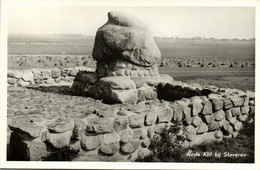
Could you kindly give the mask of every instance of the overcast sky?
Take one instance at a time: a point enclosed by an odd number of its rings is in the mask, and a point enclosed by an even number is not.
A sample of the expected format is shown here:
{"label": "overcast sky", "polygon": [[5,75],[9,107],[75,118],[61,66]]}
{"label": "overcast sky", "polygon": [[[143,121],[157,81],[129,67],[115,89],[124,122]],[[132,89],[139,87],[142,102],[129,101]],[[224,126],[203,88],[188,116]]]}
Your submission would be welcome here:
{"label": "overcast sky", "polygon": [[74,34],[95,35],[97,29],[107,21],[107,11],[120,11],[128,13],[138,18],[149,27],[154,36],[164,36],[169,37],[173,36],[184,37],[202,36],[220,38],[251,38],[255,37],[255,11],[253,7],[100,7],[78,6],[12,6],[8,8],[9,12],[8,30],[10,34]]}

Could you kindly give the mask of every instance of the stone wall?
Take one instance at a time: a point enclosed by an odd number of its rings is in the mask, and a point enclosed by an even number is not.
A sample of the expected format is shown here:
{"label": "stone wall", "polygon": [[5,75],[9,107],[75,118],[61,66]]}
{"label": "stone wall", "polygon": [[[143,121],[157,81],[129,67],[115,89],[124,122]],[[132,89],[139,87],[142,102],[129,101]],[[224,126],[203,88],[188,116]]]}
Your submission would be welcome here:
{"label": "stone wall", "polygon": [[66,84],[72,84],[75,78],[75,77],[79,71],[83,71],[94,72],[96,68],[82,67],[76,67],[74,68],[52,68],[48,69],[44,68],[45,69],[38,68],[34,68],[26,70],[8,70],[7,78],[8,84],[8,85],[15,86],[21,86],[23,87],[33,85],[61,85],[65,83]]}
{"label": "stone wall", "polygon": [[[185,140],[182,146],[187,147],[209,141],[220,140],[225,137],[236,137],[240,129],[242,129],[245,121],[251,121],[247,119],[250,114],[254,114],[255,97],[253,92],[234,89],[218,88],[213,86],[205,88],[201,86],[201,90],[206,89],[211,92],[206,95],[188,97],[177,100],[161,101],[155,100],[140,102],[136,104],[122,105],[116,105],[111,109],[97,107],[91,108],[88,114],[77,117],[69,117],[45,118],[29,115],[25,118],[17,119],[10,123],[9,127],[12,132],[10,139],[10,152],[12,158],[22,160],[41,160],[60,148],[67,147],[71,150],[78,152],[77,157],[72,161],[133,161],[139,158],[144,158],[150,154],[149,146],[151,138],[158,137],[165,127],[173,125],[177,122],[182,123],[180,135],[184,136]],[[157,85],[166,90],[176,92],[176,86],[182,89],[186,89],[188,85],[184,83],[171,82]],[[163,96],[161,93],[157,96]],[[190,87],[196,88],[190,85]]]}

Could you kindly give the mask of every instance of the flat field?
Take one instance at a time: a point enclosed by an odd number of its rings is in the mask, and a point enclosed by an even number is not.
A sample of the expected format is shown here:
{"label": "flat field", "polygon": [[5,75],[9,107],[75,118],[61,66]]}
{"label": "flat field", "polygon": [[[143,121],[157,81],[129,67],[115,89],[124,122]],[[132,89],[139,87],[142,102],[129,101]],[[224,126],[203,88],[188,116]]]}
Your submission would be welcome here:
{"label": "flat field", "polygon": [[[210,40],[204,41],[200,40],[160,38],[155,38],[156,41],[162,53],[162,58],[181,60],[181,59],[198,60],[202,60],[202,59],[210,61],[214,60],[223,61],[248,62],[255,63],[255,41],[216,41]],[[90,37],[78,35],[54,35],[50,36],[42,35],[10,35],[8,39],[8,56],[17,55],[17,59],[13,59],[13,58],[8,60],[8,69],[15,69],[32,67],[36,65],[31,62],[31,65],[24,65],[24,61],[18,60],[19,56],[32,55],[43,55],[47,56],[51,55],[64,56],[62,58],[73,55],[73,58],[84,55],[91,55],[94,44],[94,37]],[[215,67],[198,67],[194,68],[186,67],[160,67],[159,72],[171,75],[175,79],[191,83],[195,83],[215,85],[219,87],[223,87],[236,88],[244,90],[250,90],[254,91],[255,85],[255,67],[238,68],[236,67],[231,68]],[[76,60],[71,58],[69,67],[81,65],[82,63],[78,62],[72,63]],[[46,63],[44,67],[48,67],[53,64]],[[66,67],[65,63],[64,65],[59,67]]]}

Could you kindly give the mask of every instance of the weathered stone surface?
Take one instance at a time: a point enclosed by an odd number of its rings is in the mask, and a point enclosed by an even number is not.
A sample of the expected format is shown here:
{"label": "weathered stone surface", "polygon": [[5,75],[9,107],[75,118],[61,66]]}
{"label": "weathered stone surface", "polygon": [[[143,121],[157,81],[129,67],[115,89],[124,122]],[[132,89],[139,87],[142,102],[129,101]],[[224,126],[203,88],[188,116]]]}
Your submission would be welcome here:
{"label": "weathered stone surface", "polygon": [[208,127],[209,131],[213,131],[217,129],[219,129],[219,124],[217,122],[213,121],[212,122],[208,124]]}
{"label": "weathered stone surface", "polygon": [[161,61],[161,56],[160,51],[155,42],[150,34],[149,30],[139,21],[135,18],[126,14],[119,12],[108,12],[108,21],[106,24],[99,28],[96,35],[94,47],[92,55],[95,60],[107,62],[112,60],[119,59],[142,66],[150,66]]}
{"label": "weathered stone surface", "polygon": [[47,70],[42,70],[42,78],[45,80],[49,79],[50,77],[51,79],[51,71]]}
{"label": "weathered stone surface", "polygon": [[216,130],[218,131],[215,131],[214,135],[216,139],[222,138],[223,136],[223,132],[220,130]]}
{"label": "weathered stone surface", "polygon": [[151,153],[151,151],[149,149],[145,148],[140,148],[140,150],[138,152],[138,158],[142,160],[143,159],[150,155]]}
{"label": "weathered stone surface", "polygon": [[116,103],[128,103],[137,102],[138,100],[138,94],[136,90],[113,90],[111,96],[111,98],[107,100],[110,100]]}
{"label": "weathered stone surface", "polygon": [[229,120],[233,118],[233,116],[231,110],[232,109],[229,109],[225,111],[225,116],[227,120]]}
{"label": "weathered stone surface", "polygon": [[145,110],[141,112],[145,114],[146,112],[145,121],[145,125],[147,126],[155,124],[157,119],[157,113],[152,109],[150,110]]}
{"label": "weathered stone surface", "polygon": [[20,79],[19,78],[18,83],[17,81],[18,86],[25,87],[30,85],[30,82],[25,82],[24,80]]}
{"label": "weathered stone surface", "polygon": [[113,130],[113,125],[111,121],[109,120],[111,119],[105,118],[90,118],[92,119],[88,119],[86,123],[86,131],[90,133],[98,133],[96,134],[105,133],[111,133]]}
{"label": "weathered stone surface", "polygon": [[224,104],[223,105],[223,101],[217,98],[215,98],[211,99],[211,100],[213,107],[213,109],[215,112],[221,110],[222,109]]}
{"label": "weathered stone surface", "polygon": [[130,79],[134,81],[137,89],[141,88],[145,83],[144,79],[140,77],[130,77]]}
{"label": "weathered stone surface", "polygon": [[244,115],[245,114],[249,114],[249,112],[250,110],[248,105],[241,107],[241,114]]}
{"label": "weathered stone surface", "polygon": [[13,77],[19,79],[23,77],[23,72],[18,70],[13,70]]}
{"label": "weathered stone surface", "polygon": [[215,118],[214,115],[208,115],[204,116],[205,119],[207,124],[209,124],[214,121]]}
{"label": "weathered stone surface", "polygon": [[57,78],[61,76],[61,70],[57,68],[55,68],[51,70],[52,76],[52,78]]}
{"label": "weathered stone surface", "polygon": [[192,123],[195,127],[201,126],[200,125],[203,123],[200,117],[199,116],[195,116],[194,118],[193,116]]}
{"label": "weathered stone surface", "polygon": [[203,123],[198,127],[197,134],[201,134],[208,131],[208,127],[207,124]]}
{"label": "weathered stone surface", "polygon": [[166,122],[166,123],[171,121],[173,116],[173,109],[171,107],[167,106],[163,108],[153,108],[155,109],[155,113],[156,111],[158,116],[158,121],[159,123]]}
{"label": "weathered stone surface", "polygon": [[235,108],[231,108],[232,117],[233,115],[234,117],[239,115],[240,113],[240,107],[233,107]]}
{"label": "weathered stone surface", "polygon": [[183,111],[184,119],[189,119],[191,116],[191,108],[185,105],[181,105],[182,111]]}
{"label": "weathered stone surface", "polygon": [[13,78],[8,77],[7,79],[8,83],[12,85],[16,83],[18,80],[19,79]]}
{"label": "weathered stone surface", "polygon": [[158,123],[160,124],[156,124],[154,127],[154,131],[156,134],[160,134],[165,130],[167,123]]}
{"label": "weathered stone surface", "polygon": [[75,77],[77,75],[78,71],[78,70],[74,68],[70,70],[69,75]]}
{"label": "weathered stone surface", "polygon": [[74,121],[73,119],[69,119],[65,120],[57,119],[56,121],[52,122],[52,123],[47,125],[48,130],[52,133],[62,133],[73,129],[74,127]]}
{"label": "weathered stone surface", "polygon": [[28,81],[29,82],[34,80],[32,71],[30,70],[24,70],[23,73],[23,77],[21,78],[25,81]]}
{"label": "weathered stone surface", "polygon": [[65,77],[69,75],[69,69],[68,68],[65,68],[61,69],[61,74],[64,78]]}
{"label": "weathered stone surface", "polygon": [[70,139],[72,135],[72,131],[67,131],[63,133],[48,133],[47,136],[46,141],[52,145],[53,147],[57,148],[61,148],[67,146],[69,146],[70,142]]}
{"label": "weathered stone surface", "polygon": [[101,147],[100,145],[99,151],[105,154],[109,155],[113,155],[118,152],[120,147],[119,144],[120,143],[115,143],[111,144],[101,144]]}
{"label": "weathered stone surface", "polygon": [[196,137],[196,128],[195,130],[194,126],[190,125],[185,128],[186,135],[186,139],[190,141],[193,141]]}
{"label": "weathered stone surface", "polygon": [[133,137],[133,130],[129,129],[127,129],[122,132],[120,141],[124,143],[127,143],[131,141]]}
{"label": "weathered stone surface", "polygon": [[226,99],[223,100],[224,104],[224,109],[229,109],[233,107],[233,103],[230,101],[232,100]]}
{"label": "weathered stone surface", "polygon": [[36,125],[36,124],[30,121],[30,119],[26,118],[19,118],[21,119],[16,119],[12,121],[9,125],[10,130],[11,130],[16,133],[21,135],[25,137],[23,138],[36,138],[40,137],[41,138],[46,135],[47,131],[44,127]]}
{"label": "weathered stone surface", "polygon": [[101,140],[100,135],[96,136],[83,136],[81,140],[81,145],[82,149],[87,150],[85,151],[93,150],[100,146],[101,144]]}
{"label": "weathered stone surface", "polygon": [[127,77],[122,76],[118,77],[104,77],[100,79],[99,80],[97,83],[99,86],[104,87],[109,87],[115,90],[135,90],[136,88],[135,82],[129,78]]}
{"label": "weathered stone surface", "polygon": [[120,137],[119,134],[115,133],[107,133],[109,134],[104,134],[103,137],[103,143],[105,144],[109,144],[118,143],[120,141]]}
{"label": "weathered stone surface", "polygon": [[[158,86],[158,84],[163,83],[169,83],[173,81],[173,78],[170,76],[166,74],[159,74],[159,76],[148,76],[144,77],[144,79],[147,85],[152,86]],[[158,95],[160,95],[159,93]]]}
{"label": "weathered stone surface", "polygon": [[243,125],[242,122],[238,121],[237,120],[234,124],[234,130],[238,131],[242,129]]}
{"label": "weathered stone surface", "polygon": [[245,115],[240,114],[238,117],[238,120],[242,122],[245,122],[247,120],[248,116],[248,115],[245,114]]}
{"label": "weathered stone surface", "polygon": [[145,139],[143,138],[147,137],[147,133],[146,129],[145,129],[139,128],[141,129],[134,129],[133,132],[133,139]]}
{"label": "weathered stone surface", "polygon": [[212,104],[210,101],[204,101],[203,103],[203,107],[202,112],[204,115],[208,115],[213,113]]}
{"label": "weathered stone surface", "polygon": [[82,121],[78,119],[77,118],[74,122],[74,126],[73,133],[72,137],[75,139],[79,139],[77,140],[81,139],[81,138],[85,133],[86,128],[86,124]]}
{"label": "weathered stone surface", "polygon": [[147,134],[149,138],[153,138],[153,137],[155,133],[154,127],[149,127],[147,132],[149,133]]}
{"label": "weathered stone surface", "polygon": [[120,116],[116,118],[113,123],[115,131],[118,132],[123,130],[127,128],[128,126],[128,118],[126,117]]}
{"label": "weathered stone surface", "polygon": [[133,115],[128,117],[129,119],[129,126],[132,128],[136,128],[140,127],[144,125],[144,115]]}
{"label": "weathered stone surface", "polygon": [[182,108],[178,105],[171,105],[171,106],[173,110],[173,120],[179,122],[183,119],[183,115]]}
{"label": "weathered stone surface", "polygon": [[246,94],[249,98],[255,98],[255,92],[254,92],[248,90],[247,89]]}
{"label": "weathered stone surface", "polygon": [[225,118],[225,112],[223,110],[219,110],[219,111],[214,112],[214,114],[213,114],[215,118],[216,121],[219,121]]}
{"label": "weathered stone surface", "polygon": [[19,160],[32,161],[38,161],[45,157],[47,157],[48,154],[46,145],[45,144],[45,143],[38,139],[31,140],[27,141],[23,141],[20,136],[15,133],[13,133],[11,134],[10,147],[10,151],[12,155],[11,156],[17,159],[18,158]]}
{"label": "weathered stone surface", "polygon": [[224,119],[225,120],[220,121],[219,124],[224,135],[229,135],[233,133],[233,129],[229,122]]}
{"label": "weathered stone surface", "polygon": [[145,138],[142,142],[142,144],[141,142],[142,147],[149,147],[150,143],[150,142],[149,138]]}
{"label": "weathered stone surface", "polygon": [[137,150],[140,145],[140,141],[136,140],[138,141],[131,141],[120,146],[122,147],[120,148],[123,153],[129,153],[127,154],[132,153]]}
{"label": "weathered stone surface", "polygon": [[235,107],[243,106],[244,102],[244,99],[242,97],[236,96],[231,98],[230,99]]}
{"label": "weathered stone surface", "polygon": [[144,85],[144,86],[140,88],[137,90],[138,96],[138,101],[151,100],[153,100],[157,98],[157,93],[152,89],[153,88],[147,85]]}

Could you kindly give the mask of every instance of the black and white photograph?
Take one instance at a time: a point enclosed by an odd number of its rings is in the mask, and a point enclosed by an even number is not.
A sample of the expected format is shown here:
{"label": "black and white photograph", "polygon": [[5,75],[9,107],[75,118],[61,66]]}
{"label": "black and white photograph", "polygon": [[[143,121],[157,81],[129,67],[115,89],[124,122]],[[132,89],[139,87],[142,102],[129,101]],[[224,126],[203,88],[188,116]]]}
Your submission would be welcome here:
{"label": "black and white photograph", "polygon": [[256,7],[252,5],[168,5],[135,4],[127,3],[119,5],[115,3],[92,4],[54,3],[9,3],[5,0],[6,26],[1,28],[6,29],[6,35],[2,34],[1,47],[6,47],[6,69],[4,83],[6,108],[3,117],[5,127],[1,130],[5,138],[5,162],[35,162],[58,163],[63,162],[100,163],[104,162],[152,163],[241,163],[254,166],[256,162],[255,98],[256,84]]}

